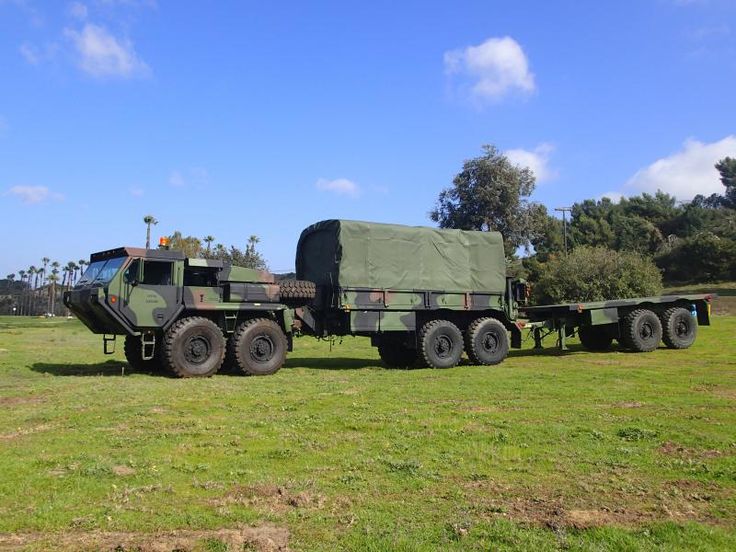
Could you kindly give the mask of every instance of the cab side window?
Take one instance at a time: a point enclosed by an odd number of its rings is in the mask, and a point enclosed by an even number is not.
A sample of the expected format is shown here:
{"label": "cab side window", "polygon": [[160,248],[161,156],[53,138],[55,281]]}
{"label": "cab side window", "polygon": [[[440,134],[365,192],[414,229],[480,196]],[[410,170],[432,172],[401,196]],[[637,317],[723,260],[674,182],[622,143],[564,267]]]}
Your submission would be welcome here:
{"label": "cab side window", "polygon": [[143,278],[142,284],[153,285],[172,285],[172,273],[173,263],[169,262],[153,261],[144,260]]}
{"label": "cab side window", "polygon": [[137,281],[140,263],[140,259],[135,259],[126,269],[124,273],[124,278],[125,282],[131,284]]}

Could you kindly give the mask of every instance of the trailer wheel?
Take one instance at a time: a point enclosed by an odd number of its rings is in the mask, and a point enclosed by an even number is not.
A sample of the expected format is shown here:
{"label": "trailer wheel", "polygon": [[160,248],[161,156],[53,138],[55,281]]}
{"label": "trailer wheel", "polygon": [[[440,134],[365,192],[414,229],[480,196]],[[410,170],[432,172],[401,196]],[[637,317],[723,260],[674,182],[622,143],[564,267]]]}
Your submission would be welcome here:
{"label": "trailer wheel", "polygon": [[140,337],[126,335],[124,343],[124,352],[126,359],[134,371],[156,372],[160,372],[163,368],[161,360],[161,343],[158,344],[153,358],[149,360],[143,360],[142,355],[142,346]]}
{"label": "trailer wheel", "polygon": [[673,307],[665,311],[661,316],[661,320],[663,331],[663,341],[668,348],[675,349],[685,349],[690,347],[696,339],[697,333],[697,321],[687,309],[680,307]]}
{"label": "trailer wheel", "polygon": [[601,326],[581,326],[578,330],[578,336],[584,348],[591,351],[606,351],[610,349],[613,339],[613,338],[606,328]]}
{"label": "trailer wheel", "polygon": [[421,357],[430,368],[449,368],[458,364],[463,351],[463,341],[461,332],[454,324],[446,320],[433,320],[425,324],[420,331],[419,342]]}
{"label": "trailer wheel", "polygon": [[507,330],[500,321],[492,318],[479,318],[472,322],[468,328],[466,334],[466,338],[465,349],[472,363],[482,365],[493,365],[498,364],[504,360],[508,354],[509,348],[509,343]]}
{"label": "trailer wheel", "polygon": [[270,375],[278,371],[285,361],[288,344],[286,336],[279,325],[271,319],[262,318],[249,320],[239,325],[231,338],[233,355],[236,364],[245,375]]}
{"label": "trailer wheel", "polygon": [[173,373],[182,378],[199,377],[209,377],[216,373],[222,365],[225,352],[225,340],[221,330],[215,323],[205,317],[188,317],[177,321],[166,334],[163,345],[163,356],[165,364]]}
{"label": "trailer wheel", "polygon": [[622,342],[625,347],[636,352],[651,352],[657,348],[662,337],[662,326],[659,319],[655,313],[647,309],[637,309],[628,314],[623,321]]}
{"label": "trailer wheel", "polygon": [[410,368],[415,366],[417,362],[417,351],[397,342],[386,341],[381,343],[378,347],[378,351],[381,359],[386,366],[390,368]]}

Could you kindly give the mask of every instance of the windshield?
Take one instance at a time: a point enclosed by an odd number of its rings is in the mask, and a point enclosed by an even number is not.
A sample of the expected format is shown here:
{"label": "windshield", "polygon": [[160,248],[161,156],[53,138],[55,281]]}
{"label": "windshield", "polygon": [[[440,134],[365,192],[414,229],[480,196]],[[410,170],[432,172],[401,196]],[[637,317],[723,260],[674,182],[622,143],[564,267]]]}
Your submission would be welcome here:
{"label": "windshield", "polygon": [[107,260],[97,261],[90,264],[76,286],[93,283],[99,283],[106,284],[111,280],[125,261],[127,257],[120,257]]}

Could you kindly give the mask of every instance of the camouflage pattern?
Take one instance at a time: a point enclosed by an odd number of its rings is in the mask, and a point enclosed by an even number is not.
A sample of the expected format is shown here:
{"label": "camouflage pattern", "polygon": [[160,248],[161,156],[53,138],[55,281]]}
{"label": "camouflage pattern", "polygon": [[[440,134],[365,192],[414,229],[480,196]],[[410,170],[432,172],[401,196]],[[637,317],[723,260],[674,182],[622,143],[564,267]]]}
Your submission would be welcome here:
{"label": "camouflage pattern", "polygon": [[647,309],[659,315],[671,307],[682,307],[692,312],[697,319],[698,325],[705,326],[710,325],[711,304],[714,294],[692,294],[688,295],[674,295],[625,299],[595,302],[548,305],[530,307],[520,306],[520,313],[530,321],[524,326],[533,333],[536,348],[541,350],[543,338],[556,332],[558,349],[567,350],[567,338],[575,334],[576,330],[581,327],[592,326],[607,327],[611,335],[617,339],[620,337],[620,324],[629,313],[637,309]]}
{"label": "camouflage pattern", "polygon": [[104,278],[81,278],[78,284],[64,295],[64,303],[92,332],[100,334],[139,335],[165,331],[178,319],[188,314],[204,315],[212,319],[228,334],[233,331],[239,319],[246,319],[250,313],[270,314],[283,323],[285,332],[291,332],[292,314],[284,314],[289,308],[280,302],[279,287],[273,275],[267,272],[228,265],[221,261],[186,258],[182,252],[163,249],[149,250],[139,248],[124,247],[91,254],[90,267],[97,263],[103,264],[101,275],[109,264],[116,270]]}

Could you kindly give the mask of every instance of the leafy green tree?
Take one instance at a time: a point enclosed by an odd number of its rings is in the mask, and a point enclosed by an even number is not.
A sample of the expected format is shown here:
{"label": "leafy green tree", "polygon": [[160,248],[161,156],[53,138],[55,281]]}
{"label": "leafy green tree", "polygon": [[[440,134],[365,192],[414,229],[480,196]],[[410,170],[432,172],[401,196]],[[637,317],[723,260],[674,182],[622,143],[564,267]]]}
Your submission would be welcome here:
{"label": "leafy green tree", "polygon": [[169,245],[170,249],[184,251],[185,256],[193,258],[200,256],[203,252],[201,239],[193,236],[185,236],[179,231],[175,231],[169,238]]}
{"label": "leafy green tree", "polygon": [[710,232],[703,232],[697,235],[679,240],[672,249],[657,257],[657,264],[663,268],[665,281],[681,283],[697,283],[736,279],[736,241],[727,238],[723,238]]}
{"label": "leafy green tree", "polygon": [[535,300],[539,304],[593,301],[657,295],[661,290],[661,275],[651,258],[632,252],[620,252],[601,247],[578,246],[566,256],[556,255],[543,265],[540,277],[533,287]]}
{"label": "leafy green tree", "polygon": [[736,208],[736,158],[726,157],[715,164],[715,167],[720,174],[720,179],[726,190],[724,195],[726,200],[727,206],[732,208]]}
{"label": "leafy green tree", "polygon": [[535,177],[530,169],[516,167],[495,146],[485,145],[481,156],[465,161],[461,171],[454,177],[452,186],[441,191],[435,207],[430,213],[430,217],[442,228],[489,231],[494,230],[503,234],[507,256],[511,256],[519,246],[530,246],[532,237],[539,231],[534,226],[546,212],[544,206],[530,202],[529,198],[535,187]]}

